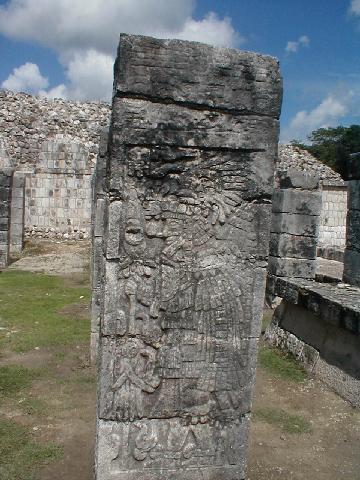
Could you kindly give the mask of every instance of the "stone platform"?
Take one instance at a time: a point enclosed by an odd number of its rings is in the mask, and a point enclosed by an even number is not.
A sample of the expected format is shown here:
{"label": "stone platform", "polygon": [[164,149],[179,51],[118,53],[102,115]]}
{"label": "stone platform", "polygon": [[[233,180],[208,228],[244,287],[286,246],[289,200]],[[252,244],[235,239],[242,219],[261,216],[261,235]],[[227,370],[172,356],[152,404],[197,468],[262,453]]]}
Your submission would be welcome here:
{"label": "stone platform", "polygon": [[305,367],[355,406],[360,408],[360,288],[342,283],[322,283],[315,281],[302,279],[276,278],[268,288],[274,295],[283,298],[282,302],[275,311],[273,319],[265,334],[267,340],[272,344],[292,354],[303,363]]}

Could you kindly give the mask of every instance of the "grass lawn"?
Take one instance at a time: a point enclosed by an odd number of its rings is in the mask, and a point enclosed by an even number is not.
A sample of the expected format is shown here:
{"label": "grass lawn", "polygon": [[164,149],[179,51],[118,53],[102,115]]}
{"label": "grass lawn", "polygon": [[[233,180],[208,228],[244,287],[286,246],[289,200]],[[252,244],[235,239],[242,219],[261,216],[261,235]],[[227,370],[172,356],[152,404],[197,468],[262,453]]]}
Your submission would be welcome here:
{"label": "grass lawn", "polygon": [[66,345],[86,341],[89,336],[89,321],[86,315],[78,317],[71,315],[71,308],[62,313],[64,307],[74,304],[83,304],[84,310],[88,307],[90,295],[89,288],[83,286],[79,287],[66,286],[63,278],[28,272],[14,271],[5,271],[0,274],[0,352],[8,350],[19,353],[27,352],[36,348]]}
{"label": "grass lawn", "polygon": [[[88,346],[90,325],[89,312],[90,288],[86,285],[87,279],[80,285],[63,278],[28,272],[14,271],[4,271],[0,275],[0,480],[38,480],[39,467],[60,459],[63,453],[63,446],[50,441],[43,434],[44,428],[37,426],[50,423],[54,415],[61,419],[73,408],[74,384],[81,394],[94,387],[94,376],[82,370],[71,369],[76,362],[79,345]],[[39,356],[44,351],[44,357],[40,357],[40,365],[28,367],[23,364],[32,352]],[[65,362],[71,362],[71,368],[64,368]]]}

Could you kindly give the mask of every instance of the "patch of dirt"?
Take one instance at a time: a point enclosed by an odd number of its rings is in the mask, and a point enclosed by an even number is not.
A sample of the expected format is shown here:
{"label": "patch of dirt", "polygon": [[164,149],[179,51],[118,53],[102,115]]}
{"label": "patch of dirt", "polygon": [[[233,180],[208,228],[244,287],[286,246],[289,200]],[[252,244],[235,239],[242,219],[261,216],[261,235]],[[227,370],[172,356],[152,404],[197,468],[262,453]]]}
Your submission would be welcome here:
{"label": "patch of dirt", "polygon": [[258,368],[253,410],[270,407],[284,410],[290,413],[300,415],[310,422],[312,429],[312,433],[296,434],[283,433],[279,428],[256,419],[252,421],[250,440],[250,448],[248,466],[248,480],[360,480],[360,411],[352,408],[349,404],[327,388],[317,380],[311,379],[302,384],[296,384],[275,378],[260,368]]}
{"label": "patch of dirt", "polygon": [[67,305],[58,311],[59,314],[70,318],[81,319],[85,319],[89,318],[90,314],[90,309],[89,304],[88,302],[85,302],[81,303],[76,303],[68,305]]}
{"label": "patch of dirt", "polygon": [[25,249],[20,259],[11,264],[9,270],[16,270],[29,271],[43,273],[50,275],[58,275],[63,276],[75,274],[82,274],[89,272],[90,264],[90,241],[86,240],[70,241],[58,241],[40,240],[32,240]]}

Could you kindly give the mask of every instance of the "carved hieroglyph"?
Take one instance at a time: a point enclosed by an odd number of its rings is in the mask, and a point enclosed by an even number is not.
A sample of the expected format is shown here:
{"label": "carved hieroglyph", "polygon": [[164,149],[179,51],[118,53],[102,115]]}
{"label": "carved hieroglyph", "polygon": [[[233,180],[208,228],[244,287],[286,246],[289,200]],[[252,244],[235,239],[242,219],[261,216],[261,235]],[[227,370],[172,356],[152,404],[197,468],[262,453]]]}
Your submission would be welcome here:
{"label": "carved hieroglyph", "polygon": [[98,420],[96,470],[97,480],[180,479],[243,479],[250,412],[267,263],[273,170],[276,156],[281,85],[277,62],[273,58],[225,49],[218,49],[190,42],[157,40],[144,37],[122,35],[115,70],[113,112],[109,138],[105,188],[105,219],[102,251],[104,255],[100,324]]}

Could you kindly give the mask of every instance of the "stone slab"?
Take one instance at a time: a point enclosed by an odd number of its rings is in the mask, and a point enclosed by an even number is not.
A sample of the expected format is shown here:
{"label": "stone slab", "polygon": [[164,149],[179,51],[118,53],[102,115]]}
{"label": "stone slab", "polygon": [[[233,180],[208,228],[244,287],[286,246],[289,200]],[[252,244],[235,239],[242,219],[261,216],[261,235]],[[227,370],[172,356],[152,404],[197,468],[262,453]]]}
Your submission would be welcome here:
{"label": "stone slab", "polygon": [[269,264],[268,268],[269,274],[281,277],[308,278],[315,278],[316,268],[316,260],[311,260],[299,258],[283,257],[282,258],[270,256],[269,259]]}
{"label": "stone slab", "polygon": [[348,182],[348,209],[351,210],[360,210],[360,180],[352,180]]}
{"label": "stone slab", "polygon": [[[276,145],[271,141],[278,136],[279,121],[275,118],[254,115],[248,116],[235,116],[230,113],[226,113],[183,108],[181,105],[169,104],[164,105],[145,100],[115,97],[113,104],[113,127],[116,132],[112,138],[113,148],[118,144],[123,145],[154,146],[158,145],[188,148],[193,147],[218,149],[267,151],[275,156],[276,152]],[[271,144],[272,149],[268,151]]]}
{"label": "stone slab", "polygon": [[320,192],[311,192],[293,189],[282,189],[274,192],[272,200],[273,210],[274,213],[284,213],[308,215],[320,215],[322,207],[322,196]]}
{"label": "stone slab", "polygon": [[316,237],[312,237],[297,235],[292,235],[284,233],[271,233],[270,238],[270,246],[269,255],[277,257],[288,257],[310,259],[316,259],[317,253],[317,241]]}
{"label": "stone slab", "polygon": [[117,60],[115,64],[115,80],[114,89],[120,96],[133,95],[144,96],[160,103],[168,101],[208,108],[213,108],[235,112],[259,114],[278,118],[282,99],[282,80],[279,72],[278,61],[272,57],[230,49],[219,49],[204,44],[175,40],[160,40],[152,38],[121,34]]}
{"label": "stone slab", "polygon": [[360,210],[348,210],[347,217],[347,221],[346,244],[346,249],[354,250],[360,253]]}
{"label": "stone slab", "polygon": [[294,235],[304,236],[317,237],[319,228],[319,218],[316,216],[305,215],[299,214],[291,214],[273,213],[272,218],[271,233],[284,233]]}
{"label": "stone slab", "polygon": [[200,478],[204,480],[243,480],[245,476],[245,456],[249,426],[249,417],[245,416],[231,424],[209,423],[188,424],[185,419],[151,420],[140,420],[136,422],[116,422],[99,420],[97,431],[97,446],[96,463],[99,480],[167,480],[171,478],[175,480],[191,480]]}
{"label": "stone slab", "polygon": [[303,172],[295,169],[290,168],[286,171],[279,172],[279,178],[280,188],[283,189],[290,188],[295,189],[293,188],[308,190],[313,190],[318,188],[319,184],[319,177],[312,173]]}
{"label": "stone slab", "polygon": [[346,162],[345,177],[346,180],[360,180],[360,156],[359,152],[354,154],[350,155]]}
{"label": "stone slab", "polygon": [[344,257],[344,271],[343,276],[344,282],[354,285],[360,286],[360,252],[356,250],[352,250],[346,247]]}

